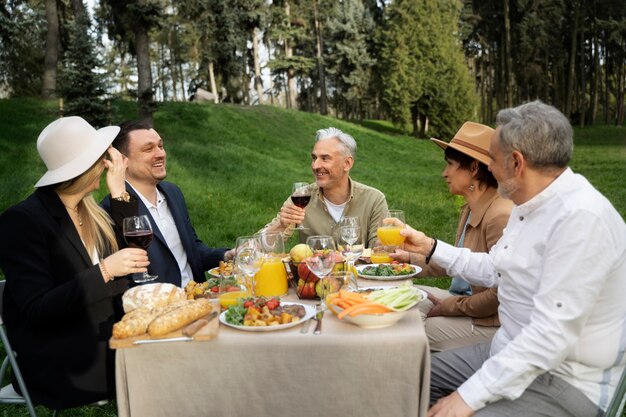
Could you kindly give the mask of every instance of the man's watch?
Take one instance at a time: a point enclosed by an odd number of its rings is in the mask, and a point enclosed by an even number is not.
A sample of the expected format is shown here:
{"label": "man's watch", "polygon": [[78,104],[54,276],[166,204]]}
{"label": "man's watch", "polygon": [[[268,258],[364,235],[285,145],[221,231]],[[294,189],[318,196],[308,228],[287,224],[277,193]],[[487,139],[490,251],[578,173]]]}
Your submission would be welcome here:
{"label": "man's watch", "polygon": [[112,197],[112,199],[123,202],[130,202],[130,194],[126,191],[125,191],[118,197]]}

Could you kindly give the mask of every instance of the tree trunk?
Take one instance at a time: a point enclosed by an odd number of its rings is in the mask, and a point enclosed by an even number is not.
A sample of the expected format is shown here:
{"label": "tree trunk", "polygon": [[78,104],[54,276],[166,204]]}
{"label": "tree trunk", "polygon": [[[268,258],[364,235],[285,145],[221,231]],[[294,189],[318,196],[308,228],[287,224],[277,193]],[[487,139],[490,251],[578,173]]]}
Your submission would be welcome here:
{"label": "tree trunk", "polygon": [[591,103],[590,104],[589,124],[594,125],[596,120],[599,98],[599,83],[601,75],[599,44],[598,39],[597,27],[594,24],[593,45],[593,62],[594,60],[590,96]]}
{"label": "tree trunk", "polygon": [[[175,53],[172,46],[172,32],[173,31],[169,30],[167,39],[169,55],[170,55],[169,64],[169,68],[172,80],[173,98],[174,101],[178,101],[177,86],[177,82],[178,80],[176,64]],[[184,92],[183,95],[184,98]]]}
{"label": "tree trunk", "polygon": [[320,114],[325,115],[327,114],[327,103],[325,79],[322,55],[323,46],[321,22],[319,21],[317,13],[317,0],[314,0],[313,4],[314,8],[315,29],[316,37],[316,54],[317,64],[319,83],[320,105]]}
{"label": "tree trunk", "polygon": [[625,75],[624,54],[625,43],[622,40],[621,44],[622,46],[617,50],[616,61],[618,64],[616,65],[618,69],[617,72],[616,99],[616,120],[615,125],[620,126],[624,123],[625,107],[625,90],[624,79]]}
{"label": "tree trunk", "polygon": [[258,102],[260,105],[264,104],[263,86],[260,66],[259,51],[259,30],[255,27],[252,34],[253,54],[255,77],[254,81],[258,97]]}
{"label": "tree trunk", "polygon": [[[140,21],[136,21],[134,26],[135,42],[137,57],[138,83],[139,118],[152,123],[153,119],[152,115],[154,102],[153,91],[153,86],[151,70],[148,30]],[[139,0],[138,4],[143,5],[146,0]]]}
{"label": "tree trunk", "polygon": [[[291,66],[287,71],[287,108],[297,109],[296,101],[297,93],[295,71]],[[293,56],[293,50],[290,44],[289,39],[285,39],[285,56],[287,60],[291,59]],[[287,0],[285,3],[285,11],[287,18],[287,24],[288,28],[291,27],[290,18],[290,8],[289,3]]]}
{"label": "tree trunk", "polygon": [[573,2],[574,9],[573,26],[571,37],[569,60],[569,65],[567,77],[567,85],[565,91],[566,95],[564,115],[568,118],[571,116],[573,92],[575,75],[576,52],[577,48],[578,28],[580,9],[578,2]]}
{"label": "tree trunk", "polygon": [[75,19],[75,21],[79,21],[81,17],[82,18],[86,18],[87,17],[87,13],[85,7],[85,6],[82,0],[72,0],[72,8]]}
{"label": "tree trunk", "polygon": [[46,41],[42,90],[42,96],[45,98],[51,98],[55,96],[56,91],[57,71],[57,67],[60,43],[59,21],[58,17],[56,0],[45,0],[45,6],[47,25],[47,30]]}
{"label": "tree trunk", "polygon": [[209,74],[211,93],[213,94],[214,98],[214,103],[217,104],[219,103],[219,99],[216,84],[214,70],[213,61],[210,61],[208,66],[209,70]]}
{"label": "tree trunk", "polygon": [[509,0],[504,0],[503,2],[504,12],[505,46],[504,50],[505,58],[505,78],[503,82],[505,86],[506,103],[509,108],[513,106],[513,97],[514,83],[512,65],[511,36],[509,9]]}
{"label": "tree trunk", "polygon": [[587,105],[586,100],[586,93],[585,60],[584,49],[585,41],[584,37],[585,33],[584,27],[580,32],[580,46],[581,44],[580,53],[580,93],[579,98],[580,127],[584,127],[585,125],[586,109]]}
{"label": "tree trunk", "polygon": [[182,96],[181,100],[184,101],[186,100],[185,91],[185,81],[183,68],[182,63],[180,60],[178,63],[178,75],[180,79],[181,95]]}

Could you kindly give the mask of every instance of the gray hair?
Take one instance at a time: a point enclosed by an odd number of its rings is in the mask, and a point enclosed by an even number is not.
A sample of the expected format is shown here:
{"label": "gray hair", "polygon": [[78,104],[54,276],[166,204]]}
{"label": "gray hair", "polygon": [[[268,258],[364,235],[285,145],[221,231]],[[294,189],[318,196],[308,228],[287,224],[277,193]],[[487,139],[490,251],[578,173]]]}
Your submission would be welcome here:
{"label": "gray hair", "polygon": [[325,140],[335,138],[340,141],[344,148],[344,153],[354,159],[355,157],[357,145],[355,139],[350,135],[334,127],[330,127],[325,129],[321,129],[316,132],[316,141]]}
{"label": "gray hair", "polygon": [[561,168],[566,167],[571,158],[573,150],[573,130],[567,118],[558,109],[537,100],[512,108],[504,109],[497,113],[496,124],[500,129],[500,143],[503,152],[508,154],[515,150],[521,152],[532,168]]}

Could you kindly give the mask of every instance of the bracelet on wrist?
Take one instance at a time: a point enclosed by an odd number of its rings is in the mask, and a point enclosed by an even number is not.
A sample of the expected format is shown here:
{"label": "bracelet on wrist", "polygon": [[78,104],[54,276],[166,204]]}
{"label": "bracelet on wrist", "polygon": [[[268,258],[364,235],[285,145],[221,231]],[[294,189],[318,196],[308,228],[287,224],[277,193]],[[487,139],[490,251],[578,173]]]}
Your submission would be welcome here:
{"label": "bracelet on wrist", "polygon": [[429,254],[426,256],[425,261],[426,264],[429,264],[430,260],[436,249],[437,245],[437,239],[433,238],[433,244]]}
{"label": "bracelet on wrist", "polygon": [[106,283],[114,278],[108,271],[104,263],[104,260],[102,260],[99,264],[100,269],[103,276],[105,280]]}

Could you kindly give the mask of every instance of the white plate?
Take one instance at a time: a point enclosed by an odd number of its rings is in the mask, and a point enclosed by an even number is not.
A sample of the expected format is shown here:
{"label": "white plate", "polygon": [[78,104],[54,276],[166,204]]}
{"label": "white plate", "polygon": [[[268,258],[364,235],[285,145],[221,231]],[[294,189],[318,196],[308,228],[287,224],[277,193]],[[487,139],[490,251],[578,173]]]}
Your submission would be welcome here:
{"label": "white plate", "polygon": [[[210,275],[215,278],[221,278],[221,275],[219,274],[219,270],[218,266],[207,271],[209,274]],[[225,277],[229,277],[233,274],[228,274],[230,275],[225,275]]]}
{"label": "white plate", "polygon": [[316,311],[314,306],[297,303],[287,302],[282,302],[281,300],[281,305],[302,305],[305,309],[305,316],[298,321],[274,326],[252,326],[234,325],[227,322],[225,318],[226,311],[222,312],[219,317],[220,322],[225,325],[239,330],[254,332],[264,332],[280,330],[287,329],[301,324],[315,316]]}
{"label": "white plate", "polygon": [[405,279],[410,278],[421,272],[422,268],[415,265],[410,265],[415,269],[414,273],[402,275],[384,276],[363,275],[362,272],[364,268],[380,265],[390,265],[388,264],[369,264],[365,265],[357,265],[356,267],[358,274],[360,278],[375,280],[386,281],[392,281]]}

